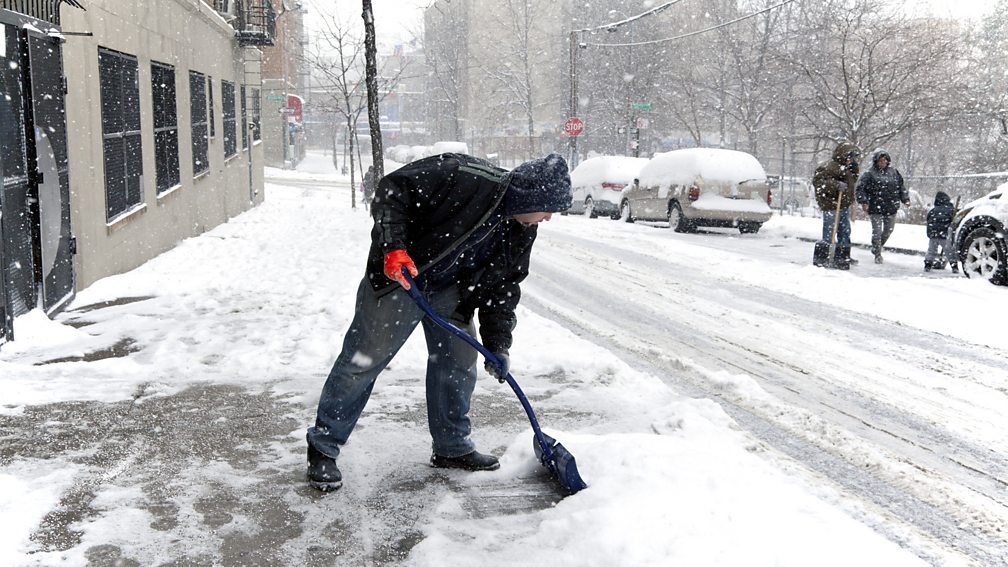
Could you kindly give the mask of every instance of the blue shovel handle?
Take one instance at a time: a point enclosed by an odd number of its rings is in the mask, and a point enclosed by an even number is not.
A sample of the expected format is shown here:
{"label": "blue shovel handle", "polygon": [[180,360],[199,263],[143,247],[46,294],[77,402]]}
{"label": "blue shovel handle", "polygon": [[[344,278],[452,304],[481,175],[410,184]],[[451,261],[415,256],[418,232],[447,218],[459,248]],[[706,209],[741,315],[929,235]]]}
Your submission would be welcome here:
{"label": "blue shovel handle", "polygon": [[[492,364],[499,368],[501,367],[501,362],[498,357],[465,331],[438,315],[420,291],[414,280],[409,273],[408,269],[404,267],[402,271],[404,276],[410,287],[406,291],[428,317],[438,325],[471,345]],[[532,408],[527,398],[509,371],[504,379],[516,394],[526,413],[534,432],[536,440],[540,447],[544,458],[551,462],[554,458],[552,443],[547,442]]]}

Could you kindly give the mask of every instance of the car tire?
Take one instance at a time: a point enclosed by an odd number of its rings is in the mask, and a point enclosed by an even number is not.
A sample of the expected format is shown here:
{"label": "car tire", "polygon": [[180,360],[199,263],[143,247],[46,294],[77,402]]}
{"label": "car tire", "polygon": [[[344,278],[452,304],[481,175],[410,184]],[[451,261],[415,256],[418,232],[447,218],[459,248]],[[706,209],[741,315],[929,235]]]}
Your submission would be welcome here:
{"label": "car tire", "polygon": [[595,209],[593,200],[591,196],[588,196],[584,203],[584,215],[591,219],[597,218],[598,215]]}
{"label": "car tire", "polygon": [[631,207],[628,200],[622,200],[620,207],[620,214],[619,218],[625,222],[630,223],[634,223]]}
{"label": "car tire", "polygon": [[756,222],[740,222],[738,225],[738,229],[741,234],[758,233],[761,227],[762,223]]}
{"label": "car tire", "polygon": [[970,231],[963,240],[964,244],[962,250],[962,271],[968,277],[986,279],[992,283],[999,285],[1008,285],[1008,244],[991,228],[987,226],[981,226]]}
{"label": "car tire", "polygon": [[696,231],[694,224],[685,216],[679,203],[675,201],[671,201],[668,207],[668,220],[670,228],[676,232],[681,233],[691,233]]}

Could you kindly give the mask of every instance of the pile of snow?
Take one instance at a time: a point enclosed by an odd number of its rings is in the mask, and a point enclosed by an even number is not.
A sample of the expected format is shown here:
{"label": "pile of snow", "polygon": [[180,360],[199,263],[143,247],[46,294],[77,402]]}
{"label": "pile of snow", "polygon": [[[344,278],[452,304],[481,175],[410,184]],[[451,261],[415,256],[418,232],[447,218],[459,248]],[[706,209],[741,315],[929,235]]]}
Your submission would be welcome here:
{"label": "pile of snow", "polygon": [[649,160],[645,158],[637,158],[625,156],[599,156],[582,161],[570,174],[571,184],[575,187],[598,187],[605,183],[619,183],[624,185],[631,184]]}
{"label": "pile of snow", "polygon": [[468,146],[465,142],[453,141],[438,141],[433,146],[431,155],[435,155],[443,153],[450,153],[469,154]]}

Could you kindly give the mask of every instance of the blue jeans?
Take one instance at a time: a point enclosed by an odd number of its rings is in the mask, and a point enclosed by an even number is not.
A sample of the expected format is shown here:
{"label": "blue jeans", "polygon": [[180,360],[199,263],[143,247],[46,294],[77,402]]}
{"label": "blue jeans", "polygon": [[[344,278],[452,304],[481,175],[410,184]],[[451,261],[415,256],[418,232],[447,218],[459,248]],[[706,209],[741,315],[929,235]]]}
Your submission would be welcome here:
{"label": "blue jeans", "polygon": [[[840,208],[839,213],[839,221],[837,225],[837,246],[850,246],[850,238],[851,230],[849,208]],[[834,221],[836,214],[836,208],[823,211],[823,224],[822,241],[829,243],[832,241]]]}
{"label": "blue jeans", "polygon": [[[348,439],[368,400],[378,376],[386,367],[420,322],[423,326],[428,350],[426,374],[426,399],[428,423],[434,453],[447,457],[455,457],[471,453],[475,447],[469,437],[471,426],[468,414],[477,376],[477,352],[473,347],[431,322],[403,289],[399,288],[378,299],[365,277],[357,291],[355,316],[345,337],[342,351],[334,363],[320,396],[315,426],[308,429],[307,437],[310,444],[323,454],[335,458]],[[453,313],[459,302],[458,291],[453,287],[446,290],[426,294],[435,311],[446,317]],[[452,322],[474,335],[473,323]]]}

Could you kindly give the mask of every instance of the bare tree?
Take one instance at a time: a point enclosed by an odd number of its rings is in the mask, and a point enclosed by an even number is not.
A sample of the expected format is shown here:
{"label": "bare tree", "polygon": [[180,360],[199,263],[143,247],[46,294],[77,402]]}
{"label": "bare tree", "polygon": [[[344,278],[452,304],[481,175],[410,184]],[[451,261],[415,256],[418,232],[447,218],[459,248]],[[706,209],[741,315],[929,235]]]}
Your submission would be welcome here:
{"label": "bare tree", "polygon": [[[803,81],[805,103],[798,110],[808,127],[820,133],[824,138],[835,141],[848,140],[862,148],[871,148],[889,141],[910,127],[917,119],[932,119],[947,107],[942,97],[943,85],[953,81],[957,37],[933,20],[914,20],[889,10],[879,0],[855,0],[853,7],[843,0],[824,0],[811,9],[806,6],[803,36],[808,39],[786,56]],[[831,15],[827,19],[819,16],[823,13]]]}
{"label": "bare tree", "polygon": [[[778,67],[774,51],[775,43],[781,39],[777,29],[782,22],[782,11],[774,10],[730,27],[718,29],[719,43],[727,61],[726,83],[723,89],[727,99],[721,109],[724,116],[730,117],[734,125],[746,134],[748,153],[758,154],[760,134],[779,104],[777,94],[782,91],[783,78]],[[778,0],[761,0],[746,5],[754,14],[773,4]],[[732,11],[723,18],[738,17],[737,12]]]}
{"label": "bare tree", "polygon": [[[349,151],[351,187],[355,187],[354,146],[356,139],[356,123],[365,105],[362,68],[362,43],[355,29],[337,13],[322,14],[319,20],[322,27],[312,47],[305,50],[305,56],[313,75],[320,85],[324,107],[342,120]],[[336,152],[336,135],[340,128],[333,128],[334,165]],[[351,207],[356,209],[356,193],[351,190]]]}
{"label": "bare tree", "polygon": [[[357,145],[357,125],[364,110],[368,108],[364,47],[360,27],[345,19],[337,12],[320,14],[319,20],[321,28],[309,48],[305,50],[305,62],[310,69],[316,88],[316,105],[319,110],[331,115],[343,124],[333,130],[334,166],[338,131],[342,131],[348,147],[347,155],[350,165],[351,187],[356,186],[357,173],[364,174]],[[376,77],[378,100],[384,99],[393,89],[408,66],[404,65]],[[356,194],[351,190],[351,206],[356,208]],[[375,163],[376,169],[381,163],[380,157]]]}
{"label": "bare tree", "polygon": [[428,114],[428,121],[434,123],[430,129],[436,136],[456,140],[462,140],[462,128],[461,124],[462,104],[461,95],[466,75],[467,41],[465,35],[465,6],[460,2],[450,3],[437,2],[425,11],[425,26],[423,40],[423,47],[430,73],[429,77],[431,85],[429,91],[431,110]]}
{"label": "bare tree", "polygon": [[542,51],[536,49],[533,27],[538,16],[534,4],[525,0],[507,0],[502,7],[503,13],[499,21],[500,27],[505,32],[493,60],[481,62],[481,70],[491,79],[502,96],[496,99],[506,115],[511,115],[510,108],[517,108],[525,120],[527,141],[527,157],[531,159],[536,151],[535,142],[535,124],[534,111],[536,104],[534,88],[536,80],[535,75],[538,70]]}

